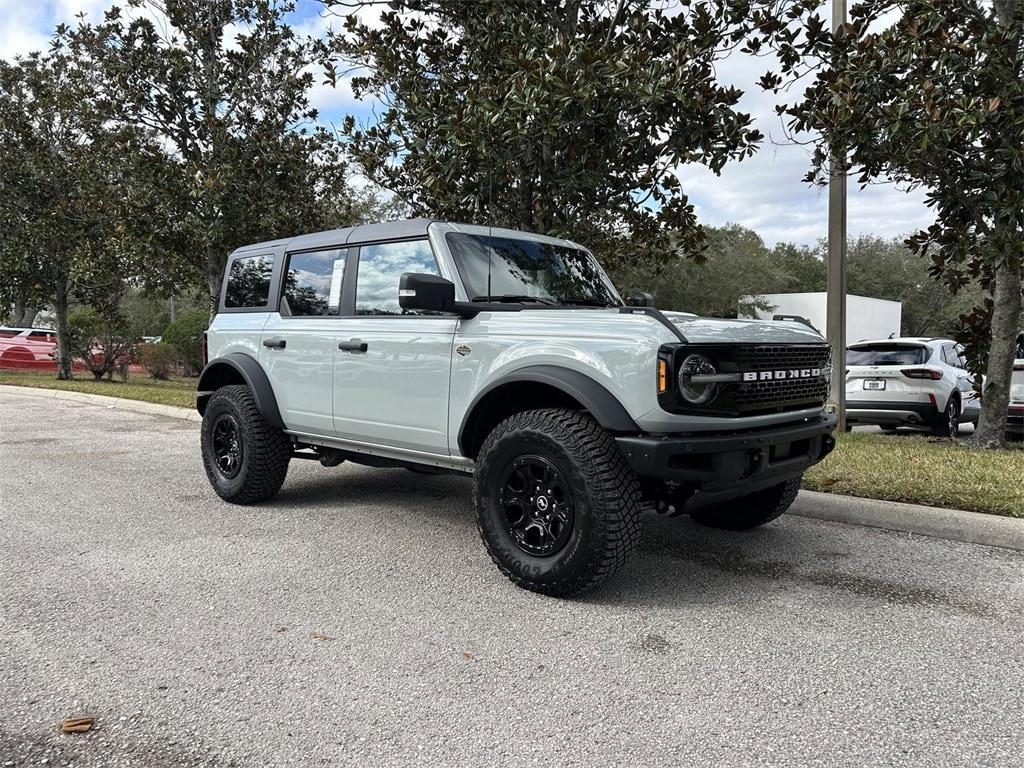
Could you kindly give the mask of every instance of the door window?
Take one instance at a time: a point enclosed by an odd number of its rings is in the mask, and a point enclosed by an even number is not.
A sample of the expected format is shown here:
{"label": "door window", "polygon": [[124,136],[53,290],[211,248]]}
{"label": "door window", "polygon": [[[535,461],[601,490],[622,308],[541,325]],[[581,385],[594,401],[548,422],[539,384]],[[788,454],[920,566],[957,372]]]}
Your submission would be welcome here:
{"label": "door window", "polygon": [[273,266],[273,257],[267,254],[237,258],[233,261],[228,276],[224,304],[228,308],[261,308],[268,304],[270,281]]}
{"label": "door window", "polygon": [[347,253],[343,248],[290,254],[283,283],[281,312],[286,315],[297,316],[315,316],[338,315],[340,310],[342,286]]}
{"label": "door window", "polygon": [[967,364],[964,347],[958,343],[954,349],[958,367],[967,370]]}
{"label": "door window", "polygon": [[945,362],[952,367],[961,368],[962,364],[958,356],[953,344],[945,344],[942,348],[942,356]]}
{"label": "door window", "polygon": [[417,240],[360,246],[356,291],[355,314],[360,315],[416,315],[436,313],[402,309],[399,304],[399,284],[402,273],[421,273],[438,274],[437,265],[428,240]]}

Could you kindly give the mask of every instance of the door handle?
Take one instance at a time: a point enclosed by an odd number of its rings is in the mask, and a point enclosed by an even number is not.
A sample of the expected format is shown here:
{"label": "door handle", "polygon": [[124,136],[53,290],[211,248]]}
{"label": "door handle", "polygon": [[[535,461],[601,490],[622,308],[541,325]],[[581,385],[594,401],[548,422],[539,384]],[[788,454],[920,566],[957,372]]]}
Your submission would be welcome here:
{"label": "door handle", "polygon": [[266,339],[262,341],[263,346],[270,348],[275,348],[282,349],[286,348],[286,339]]}
{"label": "door handle", "polygon": [[338,345],[338,349],[343,351],[358,352],[366,352],[368,348],[367,342],[362,342],[358,337],[347,341],[341,342]]}

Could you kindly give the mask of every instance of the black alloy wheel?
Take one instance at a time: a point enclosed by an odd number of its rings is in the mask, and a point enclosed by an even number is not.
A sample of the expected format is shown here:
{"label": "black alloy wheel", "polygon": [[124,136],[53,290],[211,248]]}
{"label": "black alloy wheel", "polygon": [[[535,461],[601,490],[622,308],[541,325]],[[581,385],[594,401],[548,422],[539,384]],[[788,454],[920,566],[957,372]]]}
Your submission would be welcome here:
{"label": "black alloy wheel", "polygon": [[237,420],[233,414],[223,413],[215,421],[212,430],[212,445],[215,465],[222,476],[226,479],[232,479],[237,476],[242,466],[243,452],[243,446],[241,438],[241,431]]}
{"label": "black alloy wheel", "polygon": [[959,434],[959,430],[960,410],[959,403],[956,398],[951,396],[944,412],[933,425],[932,430],[932,434],[936,436],[952,438],[957,438]]}
{"label": "black alloy wheel", "polygon": [[515,543],[523,552],[536,557],[550,557],[562,550],[570,539],[575,518],[575,505],[571,487],[560,471],[548,459],[535,455],[526,455],[515,460],[503,475],[500,484],[499,503],[504,512],[507,531]]}
{"label": "black alloy wheel", "polygon": [[272,426],[262,415],[250,390],[244,385],[228,385],[215,391],[208,401],[204,412],[201,433],[201,449],[204,467],[211,485],[217,494],[226,501],[238,504],[251,504],[269,499],[279,491],[285,479],[292,452],[291,442],[281,429]]}

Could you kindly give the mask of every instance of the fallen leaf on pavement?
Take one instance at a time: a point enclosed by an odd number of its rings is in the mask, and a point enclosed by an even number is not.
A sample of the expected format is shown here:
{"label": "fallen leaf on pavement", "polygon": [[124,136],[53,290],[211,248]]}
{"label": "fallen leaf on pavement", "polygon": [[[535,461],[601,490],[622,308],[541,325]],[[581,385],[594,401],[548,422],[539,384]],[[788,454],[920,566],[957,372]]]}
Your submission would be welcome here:
{"label": "fallen leaf on pavement", "polygon": [[94,717],[82,717],[78,718],[69,718],[62,721],[60,725],[60,731],[63,733],[72,733],[85,732],[89,730],[93,727],[94,721]]}
{"label": "fallen leaf on pavement", "polygon": [[334,638],[326,635],[314,632],[310,632],[310,637],[311,639],[324,641],[329,640],[333,640]]}

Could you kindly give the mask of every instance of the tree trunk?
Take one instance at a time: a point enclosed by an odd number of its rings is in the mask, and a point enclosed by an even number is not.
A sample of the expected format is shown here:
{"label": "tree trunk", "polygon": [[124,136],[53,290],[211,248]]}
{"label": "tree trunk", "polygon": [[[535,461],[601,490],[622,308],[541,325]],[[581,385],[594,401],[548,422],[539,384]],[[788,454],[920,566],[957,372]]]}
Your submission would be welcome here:
{"label": "tree trunk", "polygon": [[207,255],[206,272],[210,304],[210,314],[211,320],[216,314],[218,309],[224,274],[224,268],[220,256],[215,250],[211,249]]}
{"label": "tree trunk", "polygon": [[70,331],[68,319],[68,307],[69,299],[66,279],[61,279],[58,284],[53,303],[56,316],[57,346],[57,361],[58,365],[57,380],[70,380],[72,376],[72,359],[70,343]]}
{"label": "tree trunk", "polygon": [[22,309],[22,314],[20,320],[21,327],[32,327],[35,320],[39,312],[38,308],[28,307],[27,306]]}
{"label": "tree trunk", "polygon": [[992,340],[989,352],[986,383],[982,404],[982,411],[977,430],[969,442],[974,448],[1005,448],[1005,429],[1017,335],[1021,328],[1023,273],[1024,261],[1019,253],[1011,253],[996,272],[993,300],[993,311],[991,327]]}

